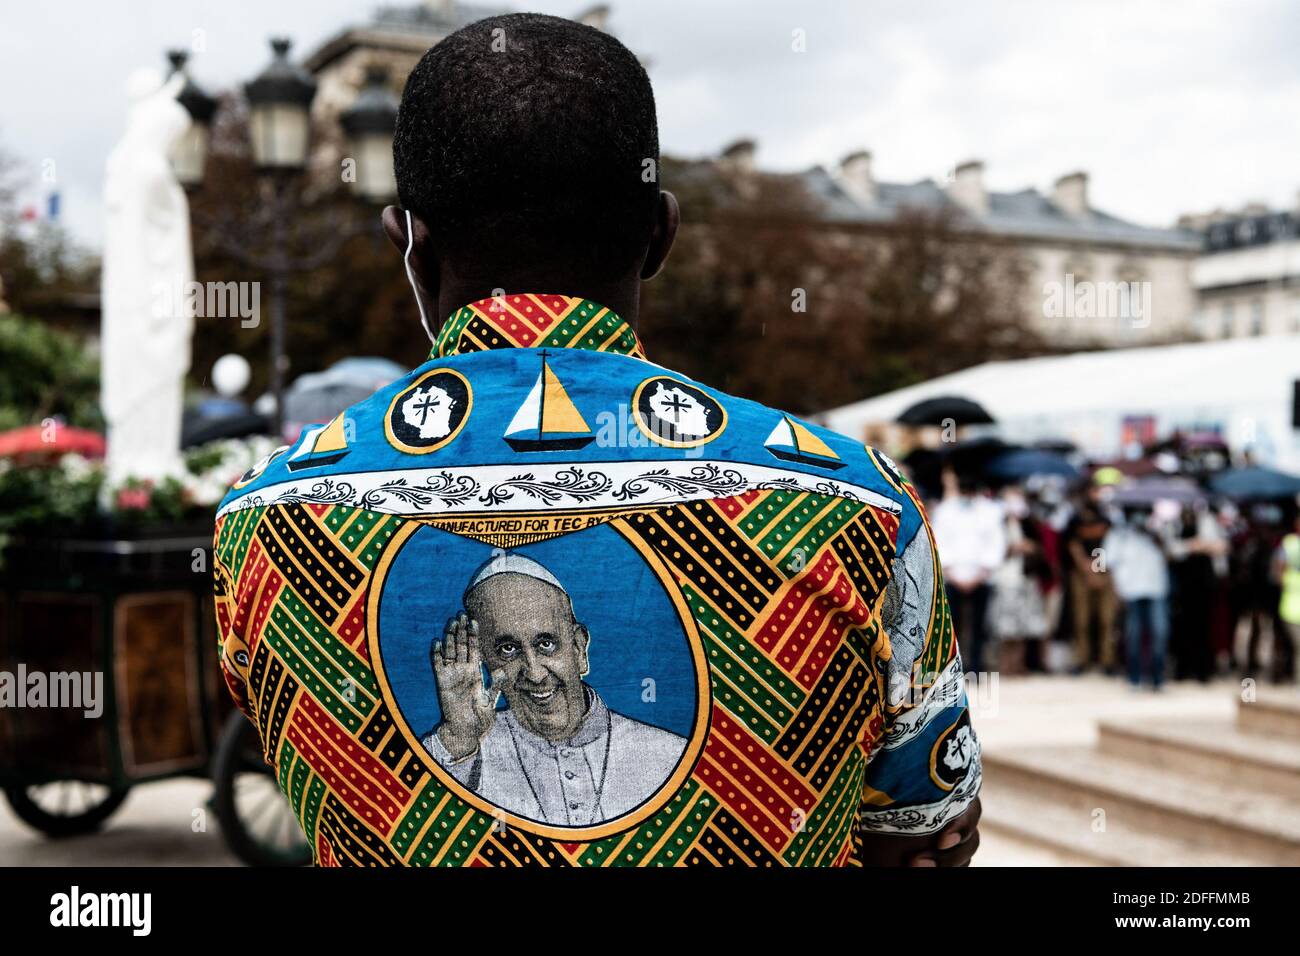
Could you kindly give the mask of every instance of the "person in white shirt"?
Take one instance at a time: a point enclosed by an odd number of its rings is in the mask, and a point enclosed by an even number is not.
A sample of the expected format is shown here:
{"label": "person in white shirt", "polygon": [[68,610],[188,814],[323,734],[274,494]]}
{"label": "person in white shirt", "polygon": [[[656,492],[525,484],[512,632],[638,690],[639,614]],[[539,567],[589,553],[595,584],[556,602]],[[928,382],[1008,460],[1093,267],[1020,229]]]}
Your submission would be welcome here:
{"label": "person in white shirt", "polygon": [[960,650],[967,667],[978,672],[983,669],[991,575],[1003,564],[1007,549],[1005,525],[1001,505],[977,492],[977,485],[967,476],[955,477],[948,472],[945,476],[945,495],[931,513],[931,526],[944,571],[945,584]]}
{"label": "person in white shirt", "polygon": [[1167,557],[1152,522],[1152,515],[1143,509],[1125,508],[1124,523],[1113,526],[1106,535],[1102,547],[1107,569],[1115,591],[1124,606],[1127,669],[1130,685],[1140,687],[1144,675],[1142,641],[1144,634],[1149,634],[1151,649],[1147,671],[1153,690],[1159,690],[1163,683],[1169,634],[1169,574]]}

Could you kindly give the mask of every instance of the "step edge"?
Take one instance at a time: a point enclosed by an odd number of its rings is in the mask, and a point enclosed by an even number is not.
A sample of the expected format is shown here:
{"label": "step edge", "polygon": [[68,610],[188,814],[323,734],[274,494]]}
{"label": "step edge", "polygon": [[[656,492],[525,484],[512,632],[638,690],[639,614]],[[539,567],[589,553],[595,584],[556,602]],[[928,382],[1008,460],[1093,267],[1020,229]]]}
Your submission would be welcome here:
{"label": "step edge", "polygon": [[[1174,813],[1193,820],[1207,820],[1227,829],[1242,831],[1256,837],[1282,841],[1300,848],[1300,829],[1293,835],[1284,834],[1263,825],[1258,821],[1243,820],[1239,817],[1231,817],[1212,810],[1203,810],[1199,812],[1176,801],[1165,798],[1163,794],[1146,794],[1135,796],[1122,788],[1104,781],[1079,781],[1077,777],[1055,768],[1045,768],[1006,760],[1004,755],[993,755],[986,751],[982,756],[986,774],[991,764],[996,772],[999,761],[1013,771],[1049,777],[1053,782],[1069,786],[1082,784],[1104,795],[1115,799],[1147,803],[1156,809]],[[1300,800],[1293,800],[1297,805],[1300,811]]]}
{"label": "step edge", "polygon": [[1262,754],[1244,753],[1216,741],[1173,733],[1166,735],[1149,727],[1139,728],[1102,720],[1098,725],[1099,740],[1104,735],[1121,736],[1146,743],[1180,747],[1212,756],[1240,760],[1289,775],[1294,774],[1300,781],[1300,752],[1294,761],[1282,760]]}
{"label": "step edge", "polygon": [[[1148,855],[1153,845],[1166,847],[1175,861],[1158,865],[1165,867],[1214,866],[1234,865],[1243,866],[1263,866],[1271,864],[1252,853],[1245,853],[1242,859],[1229,862],[1219,859],[1224,854],[1216,852],[1204,852],[1176,837],[1159,834],[1138,833],[1145,846],[1129,853],[1098,850],[1079,841],[1072,841],[1035,827],[1026,828],[1021,817],[1008,818],[986,806],[981,818],[981,827],[987,824],[996,832],[1018,838],[1029,843],[1086,858],[1110,866],[1133,867],[1150,866]],[[1111,833],[1117,835],[1135,832],[1134,828],[1119,824]],[[993,804],[1001,801],[989,801]]]}

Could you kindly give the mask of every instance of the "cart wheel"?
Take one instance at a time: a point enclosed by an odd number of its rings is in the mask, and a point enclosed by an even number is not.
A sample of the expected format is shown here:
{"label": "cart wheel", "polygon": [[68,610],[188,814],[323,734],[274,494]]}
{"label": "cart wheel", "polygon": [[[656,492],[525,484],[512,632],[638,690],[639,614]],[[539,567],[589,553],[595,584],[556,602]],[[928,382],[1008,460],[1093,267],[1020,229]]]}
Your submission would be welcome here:
{"label": "cart wheel", "polygon": [[236,710],[229,715],[219,741],[212,769],[214,787],[213,806],[227,846],[244,863],[254,866],[290,867],[311,864],[311,849],[291,808],[278,786],[273,770],[263,760],[260,742],[253,724]]}
{"label": "cart wheel", "polygon": [[103,784],[74,780],[66,780],[34,785],[5,787],[4,793],[15,814],[28,825],[51,837],[58,838],[85,834],[97,830],[125,800],[129,788],[115,789]]}

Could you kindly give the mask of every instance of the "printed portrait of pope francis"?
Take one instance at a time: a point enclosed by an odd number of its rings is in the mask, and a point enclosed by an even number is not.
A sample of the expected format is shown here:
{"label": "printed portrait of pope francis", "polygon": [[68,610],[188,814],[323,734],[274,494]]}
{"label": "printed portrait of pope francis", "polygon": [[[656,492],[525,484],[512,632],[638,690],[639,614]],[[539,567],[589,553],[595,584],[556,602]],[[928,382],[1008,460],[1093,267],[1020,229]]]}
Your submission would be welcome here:
{"label": "printed portrait of pope francis", "polygon": [[[580,827],[616,819],[651,797],[675,769],[687,744],[684,737],[613,711],[583,678],[587,673],[592,636],[577,618],[569,595],[556,577],[540,563],[514,552],[497,552],[473,574],[464,593],[463,610],[448,621],[442,639],[433,641],[430,653],[442,717],[440,723],[421,740],[433,759],[462,785],[505,811],[550,825]],[[497,711],[498,695],[504,695],[509,708]],[[484,665],[491,677],[490,687],[484,684]]]}

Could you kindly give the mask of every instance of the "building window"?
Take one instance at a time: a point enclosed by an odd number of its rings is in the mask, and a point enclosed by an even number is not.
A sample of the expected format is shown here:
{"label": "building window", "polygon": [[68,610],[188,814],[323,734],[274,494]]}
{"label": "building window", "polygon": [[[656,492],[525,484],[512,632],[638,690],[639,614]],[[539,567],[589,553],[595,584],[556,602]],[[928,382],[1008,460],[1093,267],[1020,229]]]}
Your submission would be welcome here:
{"label": "building window", "polygon": [[1221,337],[1226,339],[1233,337],[1233,307],[1231,302],[1225,302],[1221,307]]}
{"label": "building window", "polygon": [[1255,300],[1251,303],[1250,314],[1250,329],[1249,334],[1254,337],[1262,336],[1264,331],[1264,306],[1262,300]]}
{"label": "building window", "polygon": [[1096,314],[1096,301],[1094,296],[1092,300],[1094,304],[1092,310],[1078,308],[1079,300],[1082,291],[1092,280],[1093,271],[1091,261],[1085,256],[1067,256],[1064,263],[1062,280],[1065,297],[1070,300],[1067,304],[1060,323],[1062,331],[1087,338],[1098,334]]}

